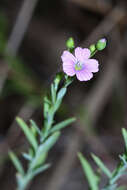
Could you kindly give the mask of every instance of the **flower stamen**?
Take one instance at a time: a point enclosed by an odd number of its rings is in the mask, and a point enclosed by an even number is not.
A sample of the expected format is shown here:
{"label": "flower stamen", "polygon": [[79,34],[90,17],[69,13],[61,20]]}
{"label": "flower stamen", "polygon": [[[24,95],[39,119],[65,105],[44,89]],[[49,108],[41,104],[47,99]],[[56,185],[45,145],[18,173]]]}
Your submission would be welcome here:
{"label": "flower stamen", "polygon": [[80,71],[82,69],[83,65],[83,63],[79,61],[75,64],[75,69],[76,71]]}

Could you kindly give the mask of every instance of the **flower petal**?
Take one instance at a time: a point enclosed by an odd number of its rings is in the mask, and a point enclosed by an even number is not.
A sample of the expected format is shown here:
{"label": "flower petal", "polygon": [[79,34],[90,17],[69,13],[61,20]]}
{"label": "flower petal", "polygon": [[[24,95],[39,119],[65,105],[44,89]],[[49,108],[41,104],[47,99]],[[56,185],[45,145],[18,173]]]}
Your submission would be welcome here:
{"label": "flower petal", "polygon": [[84,62],[84,60],[88,59],[90,57],[90,53],[91,54],[89,49],[85,48],[84,49],[79,47],[78,46],[75,50],[75,56],[79,61]]}
{"label": "flower petal", "polygon": [[95,59],[88,59],[85,64],[86,65],[84,65],[87,70],[94,73],[99,71],[99,64],[97,60]]}
{"label": "flower petal", "polygon": [[72,55],[74,54],[72,54],[68,51],[64,51],[61,57],[62,61],[65,62],[70,62],[70,61],[75,63],[76,62],[76,58]]}
{"label": "flower petal", "polygon": [[93,74],[87,70],[85,69],[77,72],[76,71],[76,75],[78,79],[78,80],[82,81],[86,81],[90,80],[93,76]]}
{"label": "flower petal", "polygon": [[69,62],[63,62],[63,71],[69,76],[74,76],[75,75],[75,71],[73,62],[71,61]]}

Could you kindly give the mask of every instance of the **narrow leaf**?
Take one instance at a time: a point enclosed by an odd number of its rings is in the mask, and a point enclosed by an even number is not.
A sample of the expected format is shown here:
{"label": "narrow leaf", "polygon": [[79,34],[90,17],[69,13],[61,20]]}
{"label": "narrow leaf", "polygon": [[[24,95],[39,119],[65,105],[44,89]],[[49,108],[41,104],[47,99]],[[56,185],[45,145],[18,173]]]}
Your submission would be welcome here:
{"label": "narrow leaf", "polygon": [[92,190],[99,190],[98,185],[98,180],[99,178],[98,177],[94,172],[91,167],[89,163],[83,156],[81,153],[78,153],[78,156],[80,161],[83,168],[83,170],[89,183],[89,185],[91,189]]}
{"label": "narrow leaf", "polygon": [[61,88],[57,95],[57,101],[61,100],[64,96],[67,90],[67,88],[63,87],[65,88]]}
{"label": "narrow leaf", "polygon": [[49,101],[47,96],[45,96],[44,99],[44,118],[47,118],[48,113],[51,103],[50,101]]}
{"label": "narrow leaf", "polygon": [[100,169],[110,178],[112,177],[112,174],[109,170],[103,163],[100,159],[101,158],[99,158],[93,154],[92,153],[92,157]]}
{"label": "narrow leaf", "polygon": [[54,109],[54,113],[58,110],[61,104],[62,100],[62,99],[58,100],[57,100],[53,108]]}
{"label": "narrow leaf", "polygon": [[57,95],[57,97],[54,107],[54,112],[56,112],[59,108],[61,104],[63,98],[66,93],[67,89],[68,88],[64,87],[60,89]]}
{"label": "narrow leaf", "polygon": [[[75,77],[68,77],[67,75],[67,78],[65,77],[66,78],[65,87],[67,87],[73,82],[74,78]],[[66,76],[66,75],[65,74],[65,76]]]}
{"label": "narrow leaf", "polygon": [[55,89],[54,84],[51,84],[51,90],[52,102],[55,103],[56,97],[56,93]]}
{"label": "narrow leaf", "polygon": [[27,125],[21,118],[17,117],[16,120],[23,131],[30,144],[32,145],[35,150],[36,150],[38,145],[36,139],[30,129]]}
{"label": "narrow leaf", "polygon": [[30,154],[24,153],[22,154],[25,159],[31,161],[32,159],[33,158],[29,155]]}
{"label": "narrow leaf", "polygon": [[40,153],[45,152],[46,152],[55,144],[58,139],[60,135],[60,134],[59,130],[58,132],[56,132],[52,135],[41,145],[40,146],[38,150],[40,151],[38,152],[42,152]]}
{"label": "narrow leaf", "polygon": [[36,168],[40,159],[41,157],[42,159],[42,155],[48,152],[56,142],[58,139],[60,135],[60,132],[56,132],[48,138],[42,145],[40,145],[38,149],[35,157],[32,162],[31,161],[30,168],[31,170],[35,168],[35,166]]}
{"label": "narrow leaf", "polygon": [[122,130],[122,132],[124,139],[126,149],[127,151],[127,131],[124,127]]}
{"label": "narrow leaf", "polygon": [[38,175],[38,174],[43,172],[48,169],[51,165],[50,164],[46,164],[41,167],[36,169],[33,173],[34,176]]}
{"label": "narrow leaf", "polygon": [[32,120],[30,120],[31,125],[35,128],[36,132],[41,136],[42,134],[39,128],[36,123]]}
{"label": "narrow leaf", "polygon": [[47,152],[46,152],[42,154],[38,157],[37,163],[36,161],[36,166],[37,168],[44,164],[45,161],[47,157]]}
{"label": "narrow leaf", "polygon": [[53,126],[53,128],[49,131],[52,133],[62,129],[67,126],[71,124],[72,122],[76,121],[76,118],[72,117],[74,118],[70,118],[59,123]]}
{"label": "narrow leaf", "polygon": [[21,163],[16,155],[11,151],[9,153],[10,158],[12,161],[15,167],[19,173],[23,176],[24,174],[24,170],[21,164]]}

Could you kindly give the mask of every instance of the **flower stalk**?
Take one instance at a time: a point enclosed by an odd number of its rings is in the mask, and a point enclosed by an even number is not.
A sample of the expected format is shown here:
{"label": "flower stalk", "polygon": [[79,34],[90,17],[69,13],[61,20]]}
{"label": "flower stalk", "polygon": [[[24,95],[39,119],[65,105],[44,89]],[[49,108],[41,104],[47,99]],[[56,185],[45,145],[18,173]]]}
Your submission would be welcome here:
{"label": "flower stalk", "polygon": [[[25,171],[21,162],[14,152],[10,151],[9,155],[17,171],[16,180],[17,178],[17,190],[26,190],[26,189],[34,177],[48,169],[50,166],[50,164],[46,162],[48,153],[49,151],[54,145],[58,139],[61,133],[61,130],[72,123],[76,120],[74,117],[67,119],[59,123],[55,123],[55,115],[62,103],[63,99],[66,94],[69,85],[73,82],[75,73],[77,77],[80,81],[86,81],[91,79],[93,75],[92,72],[98,72],[98,61],[94,59],[88,60],[88,58],[93,56],[97,51],[96,47],[93,52],[86,48],[83,49],[79,47],[75,49],[75,53],[76,57],[75,58],[72,54],[74,50],[74,42],[72,38],[68,38],[70,39],[66,43],[68,51],[64,51],[61,57],[63,64],[63,71],[65,72],[57,73],[55,78],[51,85],[50,91],[50,95],[44,97],[44,111],[43,109],[44,116],[44,120],[43,127],[39,128],[37,124],[32,120],[30,120],[30,126],[27,125],[21,118],[17,117],[16,119],[26,138],[29,143],[29,147],[28,151],[22,154],[24,158],[27,162],[27,167],[26,171]],[[88,73],[85,69],[85,78],[80,72],[84,66],[84,61],[86,64],[87,59],[87,68],[89,71]],[[62,87],[60,87],[60,82],[63,81]],[[75,62],[77,58],[79,62]],[[70,64],[72,65],[70,69]],[[73,69],[72,67],[73,62]]]}
{"label": "flower stalk", "polygon": [[[69,76],[64,76],[63,73],[58,73],[55,78],[52,84],[51,85],[51,97],[45,96],[44,99],[44,125],[41,130],[33,120],[30,120],[30,127],[20,118],[17,117],[17,121],[19,125],[23,131],[30,145],[30,147],[27,153],[23,153],[23,157],[27,160],[28,164],[28,167],[26,173],[24,170],[22,164],[14,153],[10,151],[9,154],[11,159],[17,170],[17,190],[25,190],[34,177],[39,173],[44,171],[50,167],[50,164],[46,164],[46,160],[48,152],[56,142],[60,136],[60,132],[63,128],[67,126],[76,120],[75,118],[70,118],[63,121],[57,124],[55,124],[55,122],[54,118],[57,111],[58,110],[67,91],[67,87],[73,82],[73,78],[67,77]],[[63,80],[64,78],[64,83],[62,87],[59,89],[59,85],[61,80]],[[39,143],[37,140],[39,137]]]}

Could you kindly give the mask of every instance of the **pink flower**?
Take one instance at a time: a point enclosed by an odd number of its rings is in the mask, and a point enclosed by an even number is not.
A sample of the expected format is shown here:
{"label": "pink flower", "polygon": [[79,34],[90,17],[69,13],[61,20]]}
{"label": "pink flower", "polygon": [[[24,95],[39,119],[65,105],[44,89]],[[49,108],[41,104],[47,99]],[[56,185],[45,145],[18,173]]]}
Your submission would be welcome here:
{"label": "pink flower", "polygon": [[95,73],[99,71],[99,65],[97,60],[95,59],[90,59],[90,54],[91,54],[89,49],[85,48],[84,49],[79,47],[78,46],[75,50],[75,56],[68,51],[64,51],[61,57],[61,58],[63,62],[63,71],[69,76],[74,76],[76,73],[76,77],[81,81],[86,81],[90,80],[93,76],[93,73]]}

